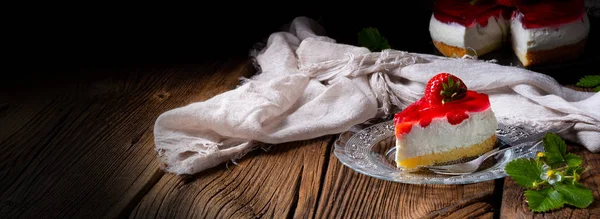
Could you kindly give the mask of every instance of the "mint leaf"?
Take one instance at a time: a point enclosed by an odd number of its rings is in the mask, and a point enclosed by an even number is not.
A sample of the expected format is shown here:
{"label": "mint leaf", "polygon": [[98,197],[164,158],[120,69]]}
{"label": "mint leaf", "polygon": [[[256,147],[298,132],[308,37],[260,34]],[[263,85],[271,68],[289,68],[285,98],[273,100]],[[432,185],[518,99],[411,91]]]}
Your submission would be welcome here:
{"label": "mint leaf", "polygon": [[552,188],[545,188],[540,190],[529,190],[525,191],[525,195],[527,199],[529,208],[534,212],[544,212],[561,208],[565,204],[562,196],[559,192]]}
{"label": "mint leaf", "polygon": [[599,86],[600,84],[600,75],[588,75],[579,79],[579,81],[576,85],[576,86],[585,87],[592,87]]}
{"label": "mint leaf", "polygon": [[358,34],[358,42],[360,46],[368,48],[369,50],[373,52],[377,52],[382,51],[382,50],[391,48],[386,38],[382,36],[379,32],[377,28],[371,27],[367,28],[365,28],[361,30]]}
{"label": "mint leaf", "polygon": [[598,87],[597,85],[594,89],[594,92],[599,92],[600,90],[600,84]]}
{"label": "mint leaf", "polygon": [[559,183],[554,185],[554,187],[562,196],[565,203],[579,208],[585,208],[591,204],[594,200],[594,198],[591,190],[582,185],[578,183],[574,184],[569,184]]}
{"label": "mint leaf", "polygon": [[582,164],[582,158],[580,156],[570,153],[565,156],[565,160],[567,164],[569,167],[573,167],[578,166]]}
{"label": "mint leaf", "polygon": [[544,136],[543,141],[544,147],[546,152],[547,160],[548,165],[552,166],[556,166],[556,164],[561,164],[559,163],[565,162],[566,150],[566,143],[557,135],[553,133],[548,133]]}
{"label": "mint leaf", "polygon": [[536,161],[531,159],[520,158],[514,160],[510,162],[505,166],[505,170],[508,175],[518,184],[526,188],[533,188],[533,183],[542,181],[540,177],[542,172],[541,167]]}

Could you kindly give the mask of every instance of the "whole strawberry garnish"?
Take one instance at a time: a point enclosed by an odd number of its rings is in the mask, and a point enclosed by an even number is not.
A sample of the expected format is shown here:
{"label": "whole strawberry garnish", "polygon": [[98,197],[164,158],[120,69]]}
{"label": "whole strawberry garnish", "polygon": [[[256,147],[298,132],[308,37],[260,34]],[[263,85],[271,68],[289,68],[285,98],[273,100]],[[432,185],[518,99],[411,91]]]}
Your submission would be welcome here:
{"label": "whole strawberry garnish", "polygon": [[519,5],[523,3],[523,0],[496,0],[497,4],[504,5],[502,6],[514,7]]}
{"label": "whole strawberry garnish", "polygon": [[444,104],[456,100],[463,98],[466,94],[467,88],[463,81],[457,77],[451,74],[443,72],[445,73],[440,73],[431,78],[428,82],[425,89],[423,100],[433,105],[440,104]]}

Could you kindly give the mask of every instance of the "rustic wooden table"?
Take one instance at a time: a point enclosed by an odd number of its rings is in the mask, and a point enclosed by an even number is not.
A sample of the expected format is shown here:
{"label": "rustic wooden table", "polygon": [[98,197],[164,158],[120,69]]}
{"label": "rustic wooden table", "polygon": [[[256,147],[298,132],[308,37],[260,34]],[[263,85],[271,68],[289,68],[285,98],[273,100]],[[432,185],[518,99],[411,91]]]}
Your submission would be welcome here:
{"label": "rustic wooden table", "polygon": [[235,164],[224,164],[192,176],[178,176],[161,171],[153,142],[153,124],[158,115],[170,109],[210,98],[235,87],[240,76],[251,76],[255,71],[248,59],[233,59],[228,61],[210,64],[168,65],[142,65],[122,67],[79,69],[79,74],[92,76],[76,79],[66,78],[41,81],[29,81],[25,85],[4,86],[0,92],[0,214],[0,218],[229,218],[435,218],[439,217],[462,218],[480,217],[485,218],[600,218],[600,154],[593,154],[572,143],[568,149],[584,157],[584,164],[593,168],[582,177],[583,183],[593,189],[596,201],[587,209],[566,208],[551,213],[534,215],[526,208],[521,189],[510,178],[465,185],[409,185],[380,180],[360,174],[342,165],[332,153],[333,136],[277,145],[252,152]]}

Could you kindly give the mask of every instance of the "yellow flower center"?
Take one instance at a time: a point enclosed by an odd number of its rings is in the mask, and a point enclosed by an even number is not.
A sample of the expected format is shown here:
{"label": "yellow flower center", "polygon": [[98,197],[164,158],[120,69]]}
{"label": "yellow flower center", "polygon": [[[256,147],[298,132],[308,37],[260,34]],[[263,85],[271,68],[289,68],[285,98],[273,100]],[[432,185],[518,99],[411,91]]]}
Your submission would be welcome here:
{"label": "yellow flower center", "polygon": [[545,153],[543,152],[538,152],[537,155],[537,157],[544,157],[545,155]]}
{"label": "yellow flower center", "polygon": [[553,170],[549,170],[549,172],[548,170],[546,174],[548,178],[552,178],[554,174],[555,174]]}

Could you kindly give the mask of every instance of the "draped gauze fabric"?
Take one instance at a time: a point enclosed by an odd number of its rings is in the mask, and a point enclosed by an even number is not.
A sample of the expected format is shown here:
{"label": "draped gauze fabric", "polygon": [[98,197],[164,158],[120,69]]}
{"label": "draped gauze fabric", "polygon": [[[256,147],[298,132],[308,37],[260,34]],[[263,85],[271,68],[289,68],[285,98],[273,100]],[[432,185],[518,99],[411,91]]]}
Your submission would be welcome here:
{"label": "draped gauze fabric", "polygon": [[566,132],[560,132],[561,137],[579,143],[594,153],[600,151],[600,93],[576,91],[562,86],[549,76],[518,67],[504,66],[480,60],[452,58],[394,50],[371,52],[366,48],[338,43],[333,39],[323,35],[323,28],[307,17],[297,17],[291,23],[289,30],[271,34],[265,46],[252,55],[260,72],[236,88],[202,102],[197,102],[167,111],[160,115],[156,121],[154,130],[156,149],[166,171],[177,174],[195,174],[230,160],[240,158],[258,143],[274,144],[309,139],[342,132],[371,118],[395,113],[394,106],[401,109],[422,97],[425,85],[432,76],[441,72],[448,72],[461,78],[469,89],[489,94],[492,109],[500,123],[517,126],[533,132],[542,132],[572,125]]}

